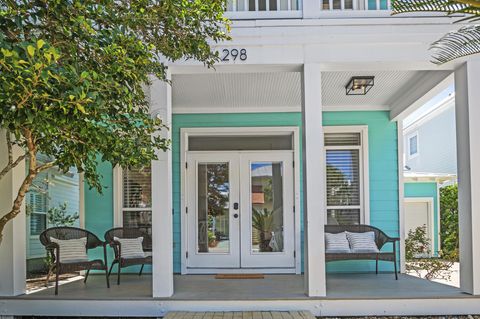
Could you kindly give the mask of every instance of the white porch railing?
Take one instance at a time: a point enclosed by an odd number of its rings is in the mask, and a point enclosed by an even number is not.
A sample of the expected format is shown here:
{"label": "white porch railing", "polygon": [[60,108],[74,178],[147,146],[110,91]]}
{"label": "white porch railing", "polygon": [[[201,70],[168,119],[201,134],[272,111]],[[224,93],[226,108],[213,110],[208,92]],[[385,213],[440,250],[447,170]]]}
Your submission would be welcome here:
{"label": "white porch railing", "polygon": [[267,18],[302,18],[302,7],[301,9],[302,0],[228,0],[227,5],[227,17],[234,19],[244,19]]}
{"label": "white porch railing", "polygon": [[[303,18],[303,13],[302,8],[303,4],[303,0],[228,0],[226,16],[232,19],[266,19],[273,18],[277,19],[292,18]],[[390,10],[390,0],[318,0],[317,4],[320,15],[331,13],[346,15],[350,12],[353,16],[358,16],[359,11],[368,11],[372,13],[376,11],[386,11]],[[356,11],[355,14],[351,11]]]}

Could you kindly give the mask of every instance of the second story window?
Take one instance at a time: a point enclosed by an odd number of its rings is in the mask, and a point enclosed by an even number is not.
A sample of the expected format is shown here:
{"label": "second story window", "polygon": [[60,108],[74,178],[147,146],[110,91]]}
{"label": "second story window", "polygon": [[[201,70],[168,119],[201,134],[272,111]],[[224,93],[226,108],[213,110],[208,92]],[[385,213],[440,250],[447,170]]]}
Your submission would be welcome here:
{"label": "second story window", "polygon": [[419,144],[418,133],[416,132],[414,133],[408,137],[408,155],[409,159],[413,158],[419,155]]}
{"label": "second story window", "polygon": [[360,127],[325,127],[326,182],[327,224],[360,224],[368,222],[365,195],[367,191],[368,176],[367,145],[366,139],[367,137],[366,128]]}
{"label": "second story window", "polygon": [[151,213],[152,210],[151,171],[150,167],[146,167],[141,169],[122,169],[121,175],[122,173],[121,181],[122,185],[121,194],[122,198],[121,203],[121,218],[123,227],[135,228],[139,228],[150,234],[151,234],[151,223],[152,218]]}

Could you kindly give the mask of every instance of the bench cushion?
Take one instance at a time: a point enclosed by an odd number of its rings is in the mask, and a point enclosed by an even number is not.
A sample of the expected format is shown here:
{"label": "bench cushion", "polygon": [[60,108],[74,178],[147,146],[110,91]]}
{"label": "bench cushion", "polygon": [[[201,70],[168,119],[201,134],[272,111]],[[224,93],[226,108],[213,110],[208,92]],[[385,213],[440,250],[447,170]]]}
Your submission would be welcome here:
{"label": "bench cushion", "polygon": [[325,233],[325,252],[328,253],[350,253],[350,248],[349,243],[346,236],[346,232],[342,232],[340,233]]}
{"label": "bench cushion", "polygon": [[353,253],[375,253],[380,252],[375,242],[375,234],[372,230],[371,232],[356,233],[352,232],[346,232],[346,236],[350,245],[350,248]]}

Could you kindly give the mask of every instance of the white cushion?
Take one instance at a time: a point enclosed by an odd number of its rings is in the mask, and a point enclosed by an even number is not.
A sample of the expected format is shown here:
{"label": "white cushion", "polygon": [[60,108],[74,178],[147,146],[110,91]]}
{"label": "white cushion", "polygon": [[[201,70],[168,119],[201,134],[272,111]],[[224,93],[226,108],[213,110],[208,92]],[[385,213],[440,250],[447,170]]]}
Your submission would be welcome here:
{"label": "white cushion", "polygon": [[143,250],[142,241],[143,243],[143,237],[133,238],[122,238],[114,237],[114,240],[119,242],[121,247],[121,257],[126,259],[131,258],[143,258],[145,257],[145,253]]}
{"label": "white cushion", "polygon": [[345,232],[352,252],[355,253],[378,253],[379,251],[377,246],[375,242],[375,234],[372,230],[371,232],[356,233],[352,232]]}
{"label": "white cushion", "polygon": [[340,232],[342,233],[325,233],[325,252],[328,253],[350,253],[350,247],[345,232]]}
{"label": "white cushion", "polygon": [[54,243],[58,244],[59,248],[60,256],[60,262],[62,263],[83,262],[88,261],[88,258],[86,250],[87,239],[88,238],[84,237],[77,239],[62,240],[50,237],[50,241]]}

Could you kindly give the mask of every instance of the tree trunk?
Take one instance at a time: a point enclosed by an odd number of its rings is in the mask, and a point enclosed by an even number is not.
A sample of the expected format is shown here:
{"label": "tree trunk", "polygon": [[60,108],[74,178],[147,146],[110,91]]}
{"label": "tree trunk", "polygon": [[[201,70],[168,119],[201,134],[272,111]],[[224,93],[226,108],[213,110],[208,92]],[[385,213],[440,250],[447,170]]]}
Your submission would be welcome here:
{"label": "tree trunk", "polygon": [[35,145],[34,138],[29,130],[25,129],[23,133],[26,143],[28,151],[29,163],[28,173],[21,185],[19,189],[16,197],[14,201],[11,210],[7,214],[0,218],[0,246],[3,239],[3,232],[5,227],[7,223],[17,216],[21,211],[21,206],[26,194],[34,179],[40,171],[48,168],[53,166],[53,162],[43,165],[37,167],[37,162],[36,157],[37,149]]}

